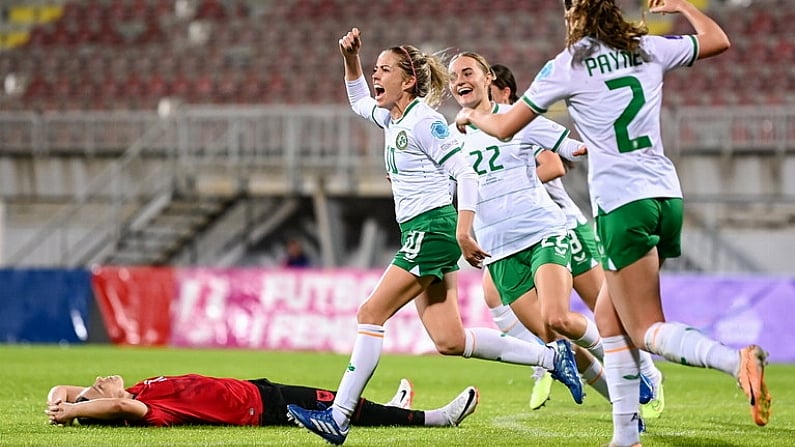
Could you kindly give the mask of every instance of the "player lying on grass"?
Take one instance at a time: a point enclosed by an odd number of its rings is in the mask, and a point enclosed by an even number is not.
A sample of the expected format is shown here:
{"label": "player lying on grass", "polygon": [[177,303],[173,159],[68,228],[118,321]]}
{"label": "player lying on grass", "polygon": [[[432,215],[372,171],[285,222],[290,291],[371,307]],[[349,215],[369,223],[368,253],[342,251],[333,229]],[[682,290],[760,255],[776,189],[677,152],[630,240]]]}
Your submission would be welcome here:
{"label": "player lying on grass", "polygon": [[[275,383],[266,379],[246,380],[210,377],[196,374],[175,376],[161,376],[140,381],[131,387],[125,388],[123,378],[117,375],[97,378],[92,386],[56,385],[48,393],[46,413],[52,425],[71,425],[76,418],[81,425],[96,424],[126,426],[169,426],[191,424],[248,426],[289,425],[286,415],[288,403],[310,408],[325,408],[333,402],[336,393],[329,390]],[[382,405],[361,398],[351,421],[354,425],[367,426],[456,426],[465,418],[474,412],[478,402],[478,390],[471,385],[444,407],[423,411],[410,409],[414,393],[410,381],[402,379],[396,394],[391,401]]]}

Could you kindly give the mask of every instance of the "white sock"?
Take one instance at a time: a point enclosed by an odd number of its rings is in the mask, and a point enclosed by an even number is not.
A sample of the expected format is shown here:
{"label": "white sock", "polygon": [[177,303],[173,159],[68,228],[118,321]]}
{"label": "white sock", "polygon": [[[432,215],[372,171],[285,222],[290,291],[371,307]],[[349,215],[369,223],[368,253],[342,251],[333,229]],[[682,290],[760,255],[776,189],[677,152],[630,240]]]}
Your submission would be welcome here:
{"label": "white sock", "polygon": [[639,350],[640,368],[643,375],[652,380],[652,384],[657,384],[662,377],[662,373],[656,366],[650,353],[644,350]]}
{"label": "white sock", "polygon": [[604,354],[604,350],[601,338],[596,325],[594,321],[587,317],[583,316],[586,321],[586,327],[583,336],[576,340],[573,340],[574,343],[586,349],[599,360],[603,360]]}
{"label": "white sock", "polygon": [[384,333],[384,327],[379,325],[365,324],[358,324],[358,330],[349,364],[342,378],[332,407],[332,416],[342,430],[347,426],[352,415],[357,406],[363,391],[375,370],[379,361],[383,345]]}
{"label": "white sock", "polygon": [[717,369],[735,377],[739,368],[739,356],[737,351],[707,337],[696,329],[680,323],[663,323],[659,322],[650,326],[644,337],[644,342],[648,351],[659,355],[673,362],[685,365],[712,368]]}
{"label": "white sock", "polygon": [[425,410],[425,426],[450,426],[450,421],[446,416],[442,408],[438,409],[430,410]]}
{"label": "white sock", "polygon": [[602,364],[598,360],[594,359],[590,366],[589,366],[583,371],[581,373],[586,383],[591,386],[601,395],[610,402],[607,380]]}
{"label": "white sock", "polygon": [[503,333],[527,342],[536,342],[541,344],[545,344],[542,340],[525,327],[508,305],[502,305],[490,309],[494,323]]}
{"label": "white sock", "polygon": [[638,363],[637,349],[630,349],[629,339],[624,336],[612,336],[603,339],[605,353],[604,360],[604,367],[607,378],[609,393],[611,398],[613,421],[613,433],[612,444],[623,446],[633,445],[640,442],[638,430],[639,407],[640,371]]}
{"label": "white sock", "polygon": [[463,356],[467,358],[472,357],[489,360],[496,360],[508,363],[527,365],[537,365],[549,369],[554,369],[554,350],[548,346],[535,343],[531,343],[507,336],[494,329],[484,328],[469,328],[465,330],[466,338]]}

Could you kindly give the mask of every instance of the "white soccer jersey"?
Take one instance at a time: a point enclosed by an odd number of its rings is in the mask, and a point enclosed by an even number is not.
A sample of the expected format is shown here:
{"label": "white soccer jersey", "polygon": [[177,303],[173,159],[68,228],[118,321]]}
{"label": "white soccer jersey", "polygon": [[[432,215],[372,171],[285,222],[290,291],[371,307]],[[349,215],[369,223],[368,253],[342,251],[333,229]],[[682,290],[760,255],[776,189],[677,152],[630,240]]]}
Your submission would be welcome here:
{"label": "white soccer jersey", "polygon": [[572,229],[577,228],[580,224],[587,223],[587,219],[575,202],[571,198],[565,189],[563,182],[561,178],[557,178],[544,183],[545,188],[552,199],[561,209],[566,217],[567,229]]}
{"label": "white soccer jersey", "polygon": [[544,113],[557,101],[565,99],[570,114],[580,135],[588,147],[589,171],[589,186],[592,202],[604,211],[609,212],[627,203],[640,199],[658,197],[682,197],[681,188],[673,163],[664,155],[659,121],[662,98],[663,74],[673,68],[692,65],[698,54],[698,43],[694,36],[644,36],[640,44],[647,61],[640,53],[632,55],[603,45],[589,38],[582,39],[575,47],[595,46],[593,51],[580,63],[573,64],[571,51],[565,49],[543,67],[521,99],[537,113]]}
{"label": "white soccer jersey", "polygon": [[377,107],[374,98],[367,97],[359,100],[353,105],[354,111],[359,115],[373,122],[385,130],[385,148],[384,153],[386,170],[390,178],[395,204],[395,212],[398,223],[403,223],[426,211],[451,204],[452,199],[449,183],[450,176],[455,178],[457,169],[465,163],[461,151],[461,144],[458,138],[451,136],[445,118],[438,112],[417,98],[407,106],[402,118],[396,121],[392,120],[388,110]]}
{"label": "white soccer jersey", "polygon": [[[546,237],[566,234],[566,221],[562,211],[552,200],[535,173],[535,158],[537,145],[556,147],[569,131],[562,126],[555,131],[546,132],[559,126],[546,126],[542,121],[542,126],[535,129],[541,131],[534,134],[532,126],[527,126],[508,141],[501,141],[469,125],[466,134],[460,134],[453,123],[450,127],[451,133],[464,139],[463,151],[480,177],[477,211],[474,223],[474,227],[478,242],[492,256],[484,261],[486,265],[533,246]],[[501,105],[494,108],[493,113],[505,113],[511,106]]]}

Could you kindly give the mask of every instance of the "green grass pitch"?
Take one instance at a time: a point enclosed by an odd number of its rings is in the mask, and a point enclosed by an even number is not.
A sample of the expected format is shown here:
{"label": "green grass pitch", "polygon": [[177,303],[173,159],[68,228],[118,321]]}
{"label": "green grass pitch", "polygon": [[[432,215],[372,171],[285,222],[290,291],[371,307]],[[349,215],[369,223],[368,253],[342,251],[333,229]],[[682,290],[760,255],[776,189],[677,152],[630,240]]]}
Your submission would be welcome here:
{"label": "green grass pitch", "polygon": [[[0,345],[0,446],[325,446],[322,440],[297,427],[224,427],[202,426],[165,428],[50,427],[44,414],[46,393],[55,384],[91,384],[97,375],[121,374],[129,384],[150,376],[193,373],[249,379],[263,377],[286,383],[335,388],[348,360],[348,355],[230,350],[145,349],[104,346],[75,346],[69,347]],[[384,356],[364,395],[381,403],[391,398],[401,377],[409,377],[415,385],[415,408],[433,408],[444,405],[470,383],[480,388],[480,404],[476,412],[456,428],[354,428],[345,446],[600,446],[610,440],[611,429],[609,404],[591,389],[583,405],[575,405],[562,384],[554,383],[551,400],[542,410],[531,411],[527,404],[532,382],[528,368],[470,359],[448,358],[436,355],[418,356]],[[795,446],[795,365],[770,365],[766,375],[773,397],[773,417],[768,427],[757,427],[752,422],[744,396],[732,379],[722,373],[661,362],[660,367],[666,375],[666,410],[661,419],[648,421],[648,432],[642,435],[643,446],[733,447],[738,446]]]}

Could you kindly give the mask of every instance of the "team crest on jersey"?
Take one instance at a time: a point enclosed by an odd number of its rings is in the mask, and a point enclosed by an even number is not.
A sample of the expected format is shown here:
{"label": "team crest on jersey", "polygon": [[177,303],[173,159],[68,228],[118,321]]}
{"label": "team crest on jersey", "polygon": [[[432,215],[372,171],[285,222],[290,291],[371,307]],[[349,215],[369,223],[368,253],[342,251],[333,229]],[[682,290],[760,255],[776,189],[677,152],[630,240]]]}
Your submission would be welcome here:
{"label": "team crest on jersey", "polygon": [[397,136],[395,141],[397,149],[401,150],[405,150],[408,145],[408,138],[406,133],[405,130],[401,130]]}
{"label": "team crest on jersey", "polygon": [[551,73],[553,69],[553,65],[554,65],[552,60],[549,60],[544,66],[537,74],[535,79],[542,79],[548,77]]}
{"label": "team crest on jersey", "polygon": [[431,131],[432,135],[438,139],[444,139],[449,137],[450,135],[449,129],[447,125],[441,121],[434,121],[431,126]]}

